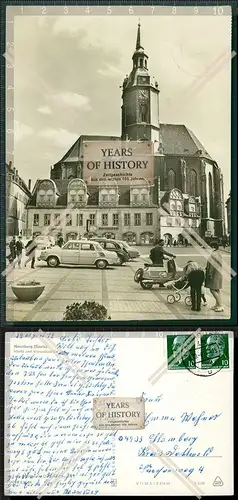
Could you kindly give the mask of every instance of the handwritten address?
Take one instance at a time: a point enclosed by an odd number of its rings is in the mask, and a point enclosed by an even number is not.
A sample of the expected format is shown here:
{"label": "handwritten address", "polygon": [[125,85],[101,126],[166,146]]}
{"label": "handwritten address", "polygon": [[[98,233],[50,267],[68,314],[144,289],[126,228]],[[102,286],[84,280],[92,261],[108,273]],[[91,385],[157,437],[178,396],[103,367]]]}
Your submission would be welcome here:
{"label": "handwritten address", "polygon": [[114,397],[110,398],[94,398],[93,403],[93,424],[95,428],[99,430],[108,429],[117,429],[124,430],[143,429],[145,426],[145,401],[143,397],[135,398],[126,398]]}

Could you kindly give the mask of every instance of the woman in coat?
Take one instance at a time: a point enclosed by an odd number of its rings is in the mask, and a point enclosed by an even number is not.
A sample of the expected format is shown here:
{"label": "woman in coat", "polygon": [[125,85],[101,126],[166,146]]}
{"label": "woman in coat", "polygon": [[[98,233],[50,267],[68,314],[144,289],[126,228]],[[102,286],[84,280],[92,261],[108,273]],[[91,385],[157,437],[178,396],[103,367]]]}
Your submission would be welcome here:
{"label": "woman in coat", "polygon": [[222,287],[222,256],[219,250],[219,245],[216,241],[211,244],[213,251],[207,262],[206,268],[205,279],[205,287],[210,289],[210,291],[214,298],[216,302],[212,309],[217,312],[221,312],[225,310],[222,305],[221,293]]}

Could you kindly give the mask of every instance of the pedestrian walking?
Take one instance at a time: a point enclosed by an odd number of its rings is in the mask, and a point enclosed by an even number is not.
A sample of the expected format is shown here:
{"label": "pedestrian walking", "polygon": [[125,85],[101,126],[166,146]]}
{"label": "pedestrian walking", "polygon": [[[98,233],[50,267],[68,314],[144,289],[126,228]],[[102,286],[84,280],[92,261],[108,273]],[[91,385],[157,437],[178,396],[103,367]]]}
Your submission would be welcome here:
{"label": "pedestrian walking", "polygon": [[215,305],[211,309],[216,312],[220,312],[224,311],[222,304],[221,292],[222,288],[222,267],[223,265],[222,260],[222,256],[219,250],[219,246],[217,242],[213,242],[211,245],[213,251],[207,262],[206,268],[205,281],[205,287],[210,289],[210,291],[213,296],[215,300]]}
{"label": "pedestrian walking", "polygon": [[25,268],[27,264],[29,262],[31,262],[31,268],[34,268],[35,262],[35,257],[37,246],[34,239],[30,239],[32,240],[29,240],[25,248],[25,252],[27,257],[28,257],[25,263]]}
{"label": "pedestrian walking", "polygon": [[16,252],[16,239],[14,235],[11,241],[10,240],[9,247],[10,253],[8,257],[9,261],[9,262],[13,264],[13,267],[15,267],[15,260],[17,255]]}
{"label": "pedestrian walking", "polygon": [[22,253],[24,246],[22,242],[22,238],[23,237],[19,236],[17,241],[16,242],[16,253],[18,265],[19,269],[21,267]]}
{"label": "pedestrian walking", "polygon": [[205,278],[205,274],[203,269],[199,265],[199,264],[193,261],[188,261],[184,269],[184,272],[190,286],[192,307],[191,306],[191,310],[199,312],[201,309],[201,302],[205,305],[207,304],[206,298],[204,292],[202,288]]}

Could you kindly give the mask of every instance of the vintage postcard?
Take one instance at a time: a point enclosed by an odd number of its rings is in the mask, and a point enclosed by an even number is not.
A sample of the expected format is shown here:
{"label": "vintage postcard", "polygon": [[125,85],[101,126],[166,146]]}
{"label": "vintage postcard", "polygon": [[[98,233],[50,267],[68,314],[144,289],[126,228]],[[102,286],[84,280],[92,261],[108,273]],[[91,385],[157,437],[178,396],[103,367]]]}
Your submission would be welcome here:
{"label": "vintage postcard", "polygon": [[[190,321],[206,322],[220,320],[222,325],[234,322],[230,299],[236,273],[231,261],[233,242],[231,238],[231,157],[236,162],[231,150],[231,129],[232,69],[236,54],[232,47],[232,14],[230,6],[218,6],[214,6],[103,6],[8,6],[6,12],[6,188],[6,309],[6,322],[13,324],[91,321],[137,322],[143,321],[184,323]],[[234,246],[237,237],[233,231]]]}
{"label": "vintage postcard", "polygon": [[[40,498],[44,496],[78,495],[190,496],[199,498],[210,495],[233,495],[233,347],[234,341],[233,332],[226,331],[218,332],[174,332],[173,339],[167,332],[147,332],[143,335],[138,332],[126,336],[125,332],[93,333],[60,332],[6,333],[5,428],[5,496],[31,495]],[[189,360],[192,352],[193,364]]]}

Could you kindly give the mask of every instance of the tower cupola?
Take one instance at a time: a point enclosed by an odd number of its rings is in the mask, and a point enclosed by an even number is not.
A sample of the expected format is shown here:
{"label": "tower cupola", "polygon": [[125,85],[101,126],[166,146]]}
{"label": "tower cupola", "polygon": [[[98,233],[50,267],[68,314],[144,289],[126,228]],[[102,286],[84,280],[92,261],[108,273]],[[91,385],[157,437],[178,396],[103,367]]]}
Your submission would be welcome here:
{"label": "tower cupola", "polygon": [[139,68],[137,69],[148,71],[147,65],[148,57],[146,53],[145,52],[144,48],[141,44],[141,28],[140,21],[138,25],[136,44],[136,49],[132,57],[133,63],[133,68]]}

